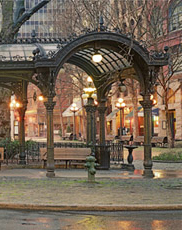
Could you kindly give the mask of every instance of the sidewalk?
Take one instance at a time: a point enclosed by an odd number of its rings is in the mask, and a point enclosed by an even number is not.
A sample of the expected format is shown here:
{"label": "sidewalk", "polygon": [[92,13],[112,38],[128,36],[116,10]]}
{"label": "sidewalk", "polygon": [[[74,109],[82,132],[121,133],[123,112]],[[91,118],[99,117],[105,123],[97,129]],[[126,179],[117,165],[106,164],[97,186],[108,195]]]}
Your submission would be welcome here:
{"label": "sidewalk", "polygon": [[[158,164],[158,167],[154,162],[154,168],[157,167],[158,169],[154,171],[155,177],[152,179],[142,177],[142,170],[137,169],[133,172],[124,171],[120,169],[102,170],[96,172],[96,183],[90,185],[87,181],[87,171],[83,169],[56,169],[56,178],[46,178],[46,170],[38,169],[8,169],[0,171],[0,208],[9,208],[41,210],[98,210],[112,211],[127,210],[166,210],[171,209],[175,210],[182,209],[182,196],[180,195],[182,190],[182,170],[178,170],[175,165],[169,170],[161,169],[162,165]],[[143,164],[140,160],[138,164]]]}

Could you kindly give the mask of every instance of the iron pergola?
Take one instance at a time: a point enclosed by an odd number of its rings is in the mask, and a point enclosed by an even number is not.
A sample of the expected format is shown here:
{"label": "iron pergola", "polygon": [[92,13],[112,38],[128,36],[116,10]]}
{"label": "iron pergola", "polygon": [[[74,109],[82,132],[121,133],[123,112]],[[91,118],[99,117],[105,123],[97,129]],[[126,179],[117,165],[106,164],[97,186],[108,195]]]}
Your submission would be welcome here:
{"label": "iron pergola", "polygon": [[[149,52],[144,46],[133,40],[130,37],[122,34],[118,31],[108,31],[101,27],[98,31],[88,32],[79,36],[75,36],[70,39],[41,39],[33,37],[30,39],[18,39],[8,44],[4,41],[1,41],[0,48],[0,86],[9,89],[14,92],[16,96],[23,105],[19,108],[20,120],[20,133],[19,138],[21,147],[20,152],[20,163],[25,164],[25,140],[24,119],[27,106],[27,87],[29,82],[35,84],[41,91],[46,100],[44,103],[47,111],[47,176],[52,177],[55,175],[54,170],[54,151],[53,128],[53,111],[55,104],[53,100],[55,96],[55,84],[59,71],[65,63],[70,63],[79,67],[92,77],[94,83],[97,90],[99,106],[98,107],[100,126],[100,145],[105,146],[105,128],[104,130],[107,93],[113,83],[126,78],[133,78],[139,81],[143,100],[141,104],[144,110],[144,176],[153,176],[151,154],[151,114],[152,102],[150,98],[157,76],[160,67],[168,64],[168,53],[163,53]],[[99,162],[102,168],[108,168],[109,156],[102,150],[99,156]],[[94,63],[91,58],[96,49],[103,57],[102,63]]]}

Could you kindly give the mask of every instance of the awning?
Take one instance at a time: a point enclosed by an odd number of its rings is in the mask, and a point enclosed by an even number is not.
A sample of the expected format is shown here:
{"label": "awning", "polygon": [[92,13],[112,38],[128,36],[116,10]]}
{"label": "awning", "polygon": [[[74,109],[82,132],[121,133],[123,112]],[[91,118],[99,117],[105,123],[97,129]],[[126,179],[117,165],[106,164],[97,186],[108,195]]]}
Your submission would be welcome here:
{"label": "awning", "polygon": [[[152,111],[152,116],[159,116],[159,108],[153,108]],[[143,109],[142,107],[138,107],[138,117],[143,117],[144,116]],[[127,114],[125,118],[132,118],[133,116],[133,111],[131,111],[128,115]]]}
{"label": "awning", "polygon": [[106,116],[106,120],[108,121],[112,120],[112,118],[116,115],[119,110],[120,109],[116,109],[114,110],[110,113],[110,114]]}
{"label": "awning", "polygon": [[[133,111],[131,111],[127,116],[126,114],[125,118],[132,118],[133,116]],[[136,109],[138,110],[138,115],[139,117],[139,112],[142,110],[142,106],[140,106]]]}
{"label": "awning", "polygon": [[[73,103],[75,103],[78,108],[78,112],[75,113],[76,116],[79,115],[80,112],[82,108],[81,99],[79,98],[74,98]],[[62,116],[65,117],[73,117],[73,112],[70,110],[72,106],[72,104],[63,112]],[[85,101],[84,99],[84,104],[86,104],[87,98]]]}

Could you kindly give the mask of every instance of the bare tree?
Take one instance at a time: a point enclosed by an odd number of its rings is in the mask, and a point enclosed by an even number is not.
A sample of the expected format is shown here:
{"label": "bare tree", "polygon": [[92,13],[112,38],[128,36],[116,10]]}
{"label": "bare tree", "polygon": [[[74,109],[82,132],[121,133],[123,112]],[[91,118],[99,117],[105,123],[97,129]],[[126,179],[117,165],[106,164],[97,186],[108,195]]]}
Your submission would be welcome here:
{"label": "bare tree", "polygon": [[2,27],[0,35],[0,39],[2,39],[9,40],[9,41],[13,40],[22,25],[35,13],[41,8],[51,1],[49,0],[43,0],[39,3],[37,4],[31,9],[27,11],[25,11],[25,6],[24,8],[25,1],[23,0],[18,0],[16,3],[16,9],[14,12],[14,7],[15,1],[13,0],[2,0],[0,1],[2,8]]}
{"label": "bare tree", "polygon": [[[82,96],[83,92],[83,88],[86,87],[86,78],[87,76],[85,72],[78,68],[68,64],[64,64],[64,71],[60,71],[56,84],[56,89],[59,106],[60,112],[60,118],[61,128],[64,136],[65,132],[63,122],[63,117],[62,115],[64,111],[63,106],[66,101],[67,101],[69,105],[70,105],[75,97],[80,98],[81,102],[81,106],[83,109],[84,105],[84,102]],[[86,124],[86,118],[85,111],[86,110],[82,109],[82,113],[83,127],[83,137],[86,138],[86,128],[85,130]]]}
{"label": "bare tree", "polygon": [[[115,8],[113,8],[115,11],[115,16],[117,20],[114,21],[118,23],[118,27],[122,30],[122,32],[130,34],[131,40],[131,48],[132,46],[132,42],[134,39],[140,42],[150,51],[154,50],[158,52],[162,52],[164,48],[167,44],[169,37],[170,20],[169,15],[169,8],[171,16],[180,4],[182,4],[180,0],[173,1],[173,3],[171,6],[171,1],[162,0],[146,0],[141,3],[141,1],[114,1]],[[173,50],[170,55],[169,62],[169,67],[161,68],[160,73],[157,80],[160,87],[157,87],[156,88],[158,95],[163,99],[163,103],[165,106],[165,110],[167,125],[167,134],[169,141],[169,146],[174,148],[174,136],[172,135],[172,131],[170,127],[169,110],[169,103],[170,99],[174,96],[181,87],[181,83],[179,83],[177,87],[173,92],[169,94],[170,90],[170,84],[175,81],[174,76],[177,71],[182,69],[181,52],[181,46],[176,43],[174,47],[176,52]],[[181,39],[182,35],[180,33],[176,38],[177,43],[181,45]],[[132,98],[133,98],[135,91],[131,91]],[[133,108],[137,108],[135,103]],[[132,102],[137,103],[137,101],[135,100]],[[132,83],[130,87],[132,88]],[[158,89],[160,88],[160,92]]]}
{"label": "bare tree", "polygon": [[[170,1],[163,1],[151,0],[147,2],[145,12],[146,25],[146,29],[144,28],[146,31],[145,43],[149,50],[153,49],[159,52],[161,52],[164,48],[167,52],[168,48],[166,46],[168,43],[169,36],[170,20],[168,11],[171,10],[171,16],[175,10],[179,5],[182,2],[178,0],[173,2],[173,6],[171,7]],[[160,73],[157,80],[159,85],[160,86],[156,87],[157,93],[162,100],[165,108],[165,112],[167,127],[167,132],[169,147],[174,147],[174,136],[172,132],[170,121],[169,104],[170,100],[177,92],[181,87],[181,83],[180,81],[177,87],[172,94],[170,93],[171,83],[175,81],[174,77],[177,71],[182,70],[181,47],[181,42],[182,35],[178,35],[180,36],[175,38],[178,43],[173,43],[173,47],[169,48],[169,63],[168,67],[161,68]]]}

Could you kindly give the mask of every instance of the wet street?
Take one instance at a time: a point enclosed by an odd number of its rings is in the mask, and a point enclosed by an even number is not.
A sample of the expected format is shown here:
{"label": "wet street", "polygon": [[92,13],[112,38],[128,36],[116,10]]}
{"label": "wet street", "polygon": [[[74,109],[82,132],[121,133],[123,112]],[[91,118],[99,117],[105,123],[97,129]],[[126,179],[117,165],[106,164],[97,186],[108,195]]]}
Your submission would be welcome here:
{"label": "wet street", "polygon": [[45,229],[54,230],[117,230],[174,230],[182,230],[182,211],[150,211],[146,212],[140,211],[136,212],[61,212],[23,211],[0,210],[0,229],[3,230],[47,230]]}

